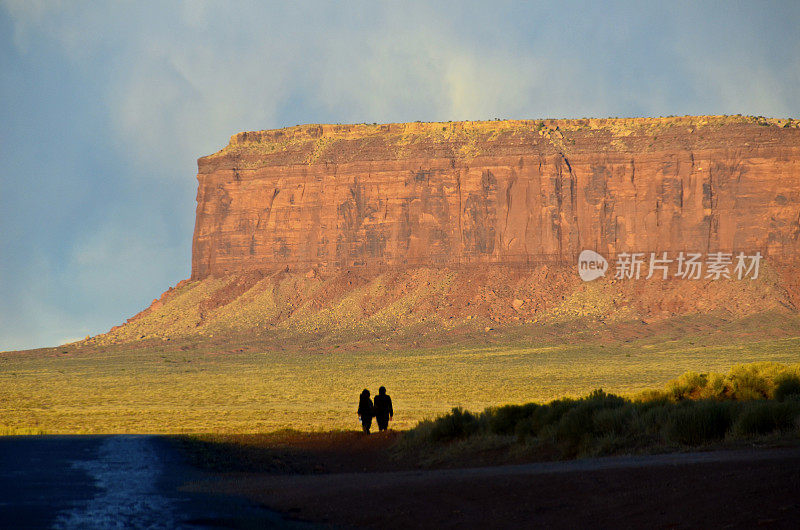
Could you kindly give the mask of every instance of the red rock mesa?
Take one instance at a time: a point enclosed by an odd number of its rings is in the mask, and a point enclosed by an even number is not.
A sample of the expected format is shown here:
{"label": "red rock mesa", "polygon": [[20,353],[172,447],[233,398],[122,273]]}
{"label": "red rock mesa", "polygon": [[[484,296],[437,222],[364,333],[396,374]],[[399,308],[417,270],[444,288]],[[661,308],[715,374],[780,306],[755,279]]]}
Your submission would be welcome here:
{"label": "red rock mesa", "polygon": [[[572,322],[574,329],[606,329],[606,322],[653,322],[691,314],[728,321],[757,313],[776,330],[800,308],[800,123],[792,120],[721,116],[648,119],[598,119],[298,126],[279,130],[239,133],[218,153],[199,159],[197,212],[190,278],[99,341],[125,341],[199,335],[253,337],[285,344],[299,336],[367,340],[416,341],[423,333],[449,340],[459,328],[470,334],[506,324],[523,326],[553,323],[560,338],[564,323]],[[758,281],[662,280],[614,281],[613,267],[607,277],[584,284],[577,275],[576,259],[585,248],[611,258],[625,252],[760,252],[766,263]]]}
{"label": "red rock mesa", "polygon": [[221,152],[199,159],[197,213],[192,256],[192,279],[258,269],[372,266],[480,266],[486,262],[514,264],[556,261],[573,262],[581,249],[592,249],[607,255],[633,251],[759,251],[775,260],[792,259],[800,249],[800,130],[795,122],[737,117],[684,117],[657,119],[606,119],[423,123],[379,125],[314,125],[236,134]]}

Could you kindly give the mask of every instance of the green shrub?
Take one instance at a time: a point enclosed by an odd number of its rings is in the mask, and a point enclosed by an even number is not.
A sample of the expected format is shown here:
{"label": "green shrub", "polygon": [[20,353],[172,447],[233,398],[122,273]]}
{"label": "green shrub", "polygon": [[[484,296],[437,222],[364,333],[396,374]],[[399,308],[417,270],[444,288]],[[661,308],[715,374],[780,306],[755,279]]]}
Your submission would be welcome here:
{"label": "green shrub", "polygon": [[608,433],[594,440],[592,445],[585,454],[587,456],[603,456],[617,454],[629,448],[630,446],[630,440],[626,437],[620,436],[612,433]]}
{"label": "green shrub", "polygon": [[478,447],[470,442],[481,437],[501,445],[513,443],[512,435],[516,435],[517,443],[550,453],[559,451],[563,457],[605,454],[626,450],[670,446],[699,446],[723,439],[727,436],[752,437],[777,432],[790,432],[800,427],[800,365],[786,366],[773,362],[736,366],[726,375],[690,372],[669,383],[665,391],[644,393],[634,401],[598,390],[581,399],[559,399],[543,405],[532,403],[489,408],[478,416],[458,407],[433,421],[426,420],[404,436],[403,443],[420,448],[431,443],[459,440],[457,446]]}
{"label": "green shrub", "polygon": [[729,373],[727,378],[730,382],[731,392],[731,398],[742,401],[771,398],[775,387],[775,381],[781,374],[785,373],[786,367],[776,363],[753,363],[746,365],[736,365]]}
{"label": "green shrub", "polygon": [[550,429],[545,429],[547,434],[559,447],[565,456],[573,456],[583,451],[590,446],[593,438],[599,434],[605,434],[599,428],[594,417],[602,412],[617,411],[624,407],[627,402],[624,398],[603,392],[602,389],[597,389],[585,398],[576,402],[572,408],[560,417],[557,423],[551,425]]}
{"label": "green shrub", "polygon": [[403,446],[407,448],[424,445],[432,440],[432,436],[431,434],[434,428],[434,421],[426,419],[421,421],[412,429],[405,433],[401,440]]}
{"label": "green shrub", "polygon": [[668,398],[664,391],[652,389],[648,389],[640,392],[635,399],[637,402],[644,403],[661,402],[667,400]]}
{"label": "green shrub", "polygon": [[708,381],[708,375],[695,372],[687,372],[676,379],[667,383],[667,394],[673,401],[680,401],[686,399],[696,399],[700,397],[700,392],[705,388]]}
{"label": "green shrub", "polygon": [[596,389],[585,398],[582,401],[588,404],[594,410],[600,409],[615,408],[622,406],[629,402],[629,401],[622,397],[606,393],[601,389]]}
{"label": "green shrub", "polygon": [[624,436],[629,434],[637,417],[637,410],[631,405],[601,410],[596,412],[593,418],[594,428],[597,432],[612,434],[616,436]]}
{"label": "green shrub", "polygon": [[784,401],[791,396],[800,396],[800,377],[792,374],[786,374],[776,379],[776,386],[774,392],[774,399],[780,401]]}
{"label": "green shrub", "polygon": [[532,438],[537,436],[541,430],[542,426],[534,417],[528,417],[523,419],[516,424],[515,431],[517,438],[521,441],[527,438]]}
{"label": "green shrub", "polygon": [[546,431],[549,436],[560,448],[564,456],[574,456],[579,453],[582,448],[594,433],[592,417],[592,411],[589,407],[583,406],[579,406],[574,408],[562,416],[559,422]]}
{"label": "green shrub", "polygon": [[569,399],[555,400],[546,405],[541,406],[532,410],[527,416],[517,423],[515,430],[515,434],[522,439],[528,437],[536,437],[540,435],[544,428],[554,425],[560,421],[562,417],[576,406],[577,401]]}
{"label": "green shrub", "polygon": [[768,407],[762,406],[750,406],[745,409],[739,417],[734,427],[734,432],[738,435],[757,435],[769,433],[776,429],[776,423],[772,412]]}
{"label": "green shrub", "polygon": [[640,412],[638,424],[643,434],[653,436],[660,436],[669,419],[671,411],[675,409],[675,405],[670,403],[662,403],[656,406],[647,406],[648,404],[640,405]]}
{"label": "green shrub", "polygon": [[800,369],[799,365],[787,366],[782,364],[766,362],[735,366],[725,375],[716,373],[704,374],[693,372],[687,372],[678,378],[667,383],[665,392],[661,392],[653,390],[640,393],[639,401],[658,399],[663,396],[675,402],[687,399],[706,399],[747,401],[758,399],[772,398],[780,382],[788,377],[800,377]]}
{"label": "green shrub", "polygon": [[796,401],[778,402],[762,402],[747,403],[735,423],[733,430],[735,434],[740,436],[768,434],[777,431],[791,431],[795,426],[796,420],[800,414],[800,402]]}
{"label": "green shrub", "polygon": [[725,399],[729,391],[726,383],[725,376],[721,374],[713,373],[708,375],[707,382],[700,395],[701,398],[706,399],[714,399],[718,400]]}
{"label": "green shrub", "polygon": [[487,422],[490,433],[505,435],[510,434],[514,434],[519,423],[526,418],[531,416],[540,406],[536,404],[527,404],[522,406],[516,405],[510,405],[487,410]]}
{"label": "green shrub", "polygon": [[724,438],[732,423],[732,404],[728,402],[704,401],[700,402],[690,402],[683,406],[676,407],[668,417],[664,427],[667,440],[673,442],[686,445],[701,445]]}
{"label": "green shrub", "polygon": [[455,439],[464,438],[478,431],[479,425],[478,418],[469,412],[464,410],[460,407],[455,407],[449,414],[439,417],[434,421],[429,434],[431,440],[435,442],[449,441]]}

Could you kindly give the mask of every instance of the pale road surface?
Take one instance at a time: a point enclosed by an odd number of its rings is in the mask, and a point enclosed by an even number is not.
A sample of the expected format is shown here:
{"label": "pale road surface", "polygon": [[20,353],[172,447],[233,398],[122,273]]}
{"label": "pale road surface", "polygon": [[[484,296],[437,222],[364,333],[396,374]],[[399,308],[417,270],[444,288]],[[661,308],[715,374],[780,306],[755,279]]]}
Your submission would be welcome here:
{"label": "pale road surface", "polygon": [[106,529],[121,528],[161,529],[188,528],[309,528],[286,520],[277,513],[254,505],[240,498],[184,492],[180,488],[187,482],[204,478],[203,474],[184,463],[182,457],[165,440],[155,436],[116,435],[112,436],[29,436],[0,438],[0,528]]}

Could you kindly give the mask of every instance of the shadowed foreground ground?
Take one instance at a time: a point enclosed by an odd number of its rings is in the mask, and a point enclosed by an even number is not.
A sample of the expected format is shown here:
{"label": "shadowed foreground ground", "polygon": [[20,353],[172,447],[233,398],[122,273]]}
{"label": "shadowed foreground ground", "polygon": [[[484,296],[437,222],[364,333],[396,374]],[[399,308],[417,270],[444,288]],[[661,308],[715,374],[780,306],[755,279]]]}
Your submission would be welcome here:
{"label": "shadowed foreground ground", "polygon": [[371,436],[371,442],[355,440],[336,451],[329,442],[294,449],[284,447],[256,462],[250,458],[245,468],[261,468],[257,471],[221,472],[214,479],[196,482],[189,487],[194,491],[244,496],[296,518],[339,527],[424,528],[504,528],[527,527],[558,528],[682,528],[707,527],[752,528],[758,526],[795,529],[800,512],[800,448],[734,450],[647,456],[631,456],[461,469],[413,469],[386,461],[387,437]]}
{"label": "shadowed foreground ground", "polygon": [[[800,512],[800,448],[768,449],[628,457],[459,469],[421,470],[394,470],[377,461],[392,437],[370,437],[370,442],[349,445],[333,453],[330,445],[283,449],[280,469],[267,472],[209,472],[192,468],[166,439],[150,436],[0,437],[0,526],[7,528],[257,528],[339,527],[428,528],[451,527],[502,528],[525,527],[574,528],[672,527],[795,528]],[[368,471],[359,471],[359,449],[369,452]],[[335,464],[327,468],[304,467],[318,457]],[[291,517],[315,522],[310,525],[294,522]]]}

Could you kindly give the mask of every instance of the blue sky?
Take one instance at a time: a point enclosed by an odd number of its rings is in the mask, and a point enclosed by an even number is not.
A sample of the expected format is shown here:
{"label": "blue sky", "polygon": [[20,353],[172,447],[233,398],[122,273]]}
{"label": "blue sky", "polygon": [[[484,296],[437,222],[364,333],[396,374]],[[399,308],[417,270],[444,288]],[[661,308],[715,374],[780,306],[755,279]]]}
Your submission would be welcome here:
{"label": "blue sky", "polygon": [[147,306],[160,293],[189,275],[196,188],[196,159],[222,148],[233,133],[310,123],[387,122],[509,118],[639,116],[736,113],[800,118],[800,2],[551,2],[222,2],[200,1],[60,2],[0,0],[0,350],[52,345],[105,331]]}

